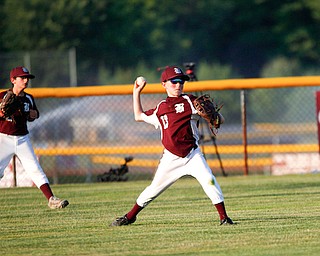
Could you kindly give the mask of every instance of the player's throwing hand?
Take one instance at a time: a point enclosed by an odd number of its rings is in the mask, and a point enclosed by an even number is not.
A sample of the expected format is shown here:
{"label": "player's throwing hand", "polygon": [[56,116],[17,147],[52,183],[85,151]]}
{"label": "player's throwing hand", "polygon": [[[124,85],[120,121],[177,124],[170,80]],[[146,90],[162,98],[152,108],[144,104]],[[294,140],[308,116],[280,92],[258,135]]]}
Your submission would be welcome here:
{"label": "player's throwing hand", "polygon": [[134,89],[138,89],[140,91],[144,88],[147,82],[146,79],[142,76],[140,76],[136,78],[134,85]]}

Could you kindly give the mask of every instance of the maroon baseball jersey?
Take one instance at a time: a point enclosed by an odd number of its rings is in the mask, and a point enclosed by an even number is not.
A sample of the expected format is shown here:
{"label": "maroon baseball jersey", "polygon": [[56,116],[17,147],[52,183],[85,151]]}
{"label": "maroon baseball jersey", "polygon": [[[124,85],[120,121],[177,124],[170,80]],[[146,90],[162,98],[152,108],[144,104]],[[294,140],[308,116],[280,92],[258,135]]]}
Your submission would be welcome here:
{"label": "maroon baseball jersey", "polygon": [[141,118],[146,122],[152,124],[157,128],[161,127],[161,138],[163,146],[169,151],[174,154],[181,157],[186,157],[192,149],[197,147],[199,138],[198,127],[200,117],[193,106],[192,102],[196,97],[192,95],[183,94],[178,97],[168,97],[159,103],[156,108],[145,111]]}
{"label": "maroon baseball jersey", "polygon": [[[29,133],[27,127],[27,121],[33,121],[36,119],[31,119],[29,116],[30,109],[36,110],[39,117],[39,112],[35,103],[33,96],[27,93],[23,92],[18,96],[22,103],[22,104],[21,108],[14,113],[12,118],[8,118],[0,117],[0,133],[2,133],[10,135],[21,136],[25,135]],[[0,93],[0,99],[4,99],[3,98],[7,92],[8,91],[4,91]]]}

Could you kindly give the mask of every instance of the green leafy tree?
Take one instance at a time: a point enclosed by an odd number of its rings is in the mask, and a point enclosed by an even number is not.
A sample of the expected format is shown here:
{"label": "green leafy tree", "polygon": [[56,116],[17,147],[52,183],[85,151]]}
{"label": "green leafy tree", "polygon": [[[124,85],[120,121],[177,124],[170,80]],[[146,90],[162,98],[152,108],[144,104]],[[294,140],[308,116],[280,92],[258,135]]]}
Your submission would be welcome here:
{"label": "green leafy tree", "polygon": [[304,66],[312,68],[319,65],[320,57],[319,39],[320,15],[320,5],[318,0],[286,0],[282,1],[250,0],[199,0],[195,1],[183,0],[170,0],[161,2],[153,0],[57,0],[53,1],[33,0],[24,1],[12,0],[0,0],[1,29],[0,42],[0,50],[8,52],[19,51],[52,50],[63,50],[75,47],[77,51],[77,58],[80,84],[91,84],[98,83],[99,72],[103,70],[114,76],[116,69],[129,69],[141,62],[153,71],[158,67],[192,61],[197,62],[205,61],[210,64],[219,63],[232,67],[233,71],[243,77],[259,77],[265,64],[280,56],[287,57],[296,60]]}

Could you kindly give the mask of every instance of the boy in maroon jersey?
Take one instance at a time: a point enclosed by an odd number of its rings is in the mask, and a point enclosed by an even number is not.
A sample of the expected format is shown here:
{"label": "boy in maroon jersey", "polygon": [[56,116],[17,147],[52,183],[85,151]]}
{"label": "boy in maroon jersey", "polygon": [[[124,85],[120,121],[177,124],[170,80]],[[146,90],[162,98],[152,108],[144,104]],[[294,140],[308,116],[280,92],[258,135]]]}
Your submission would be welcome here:
{"label": "boy in maroon jersey", "polygon": [[143,110],[140,97],[142,91],[146,84],[146,82],[139,84],[135,81],[133,92],[133,104],[135,121],[143,121],[161,129],[161,137],[164,148],[164,152],[159,164],[152,183],[139,195],[134,206],[128,213],[112,222],[110,226],[118,226],[127,225],[135,222],[137,214],[182,176],[190,175],[197,179],[206,194],[215,206],[220,216],[220,224],[233,224],[233,221],[227,215],[224,204],[224,198],[220,187],[217,181],[200,150],[198,143],[199,138],[198,127],[198,122],[200,118],[192,102],[196,97],[192,95],[183,94],[183,89],[184,83],[190,79],[178,66],[166,67],[161,76],[162,85],[166,90],[168,97],[160,102],[155,108],[147,111]]}
{"label": "boy in maroon jersey", "polygon": [[0,103],[9,90],[10,90],[17,96],[21,103],[21,107],[10,117],[6,117],[0,109],[0,179],[3,177],[5,169],[14,155],[18,157],[23,167],[34,183],[42,192],[48,201],[48,205],[51,209],[64,208],[70,203],[66,200],[62,200],[54,196],[50,187],[49,182],[36,157],[29,138],[27,125],[27,121],[31,122],[39,117],[39,112],[35,103],[33,96],[23,91],[28,87],[29,78],[30,79],[36,78],[25,67],[19,66],[20,67],[13,68],[10,73],[10,80],[12,84],[12,88],[8,90],[0,92]]}

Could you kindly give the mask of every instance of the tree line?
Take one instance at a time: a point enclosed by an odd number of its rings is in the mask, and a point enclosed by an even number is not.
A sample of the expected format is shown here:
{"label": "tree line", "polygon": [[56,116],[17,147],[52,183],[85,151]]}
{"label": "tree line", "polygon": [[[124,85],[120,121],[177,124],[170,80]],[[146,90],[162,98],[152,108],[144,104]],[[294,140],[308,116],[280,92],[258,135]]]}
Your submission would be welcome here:
{"label": "tree line", "polygon": [[275,63],[285,60],[286,66],[295,63],[294,69],[290,69],[291,75],[301,75],[312,72],[317,72],[320,60],[319,34],[320,22],[320,2],[316,0],[205,0],[169,0],[165,1],[143,0],[59,0],[52,1],[36,0],[21,1],[16,0],[0,0],[0,52],[7,53],[19,51],[36,51],[76,49],[79,78],[79,85],[99,84],[99,71],[104,70],[114,75],[120,70],[135,69],[139,66],[154,71],[157,67],[188,62],[204,63],[210,66],[217,65],[230,67],[231,71],[227,76],[248,77],[258,77],[270,75],[266,70],[271,70]]}

